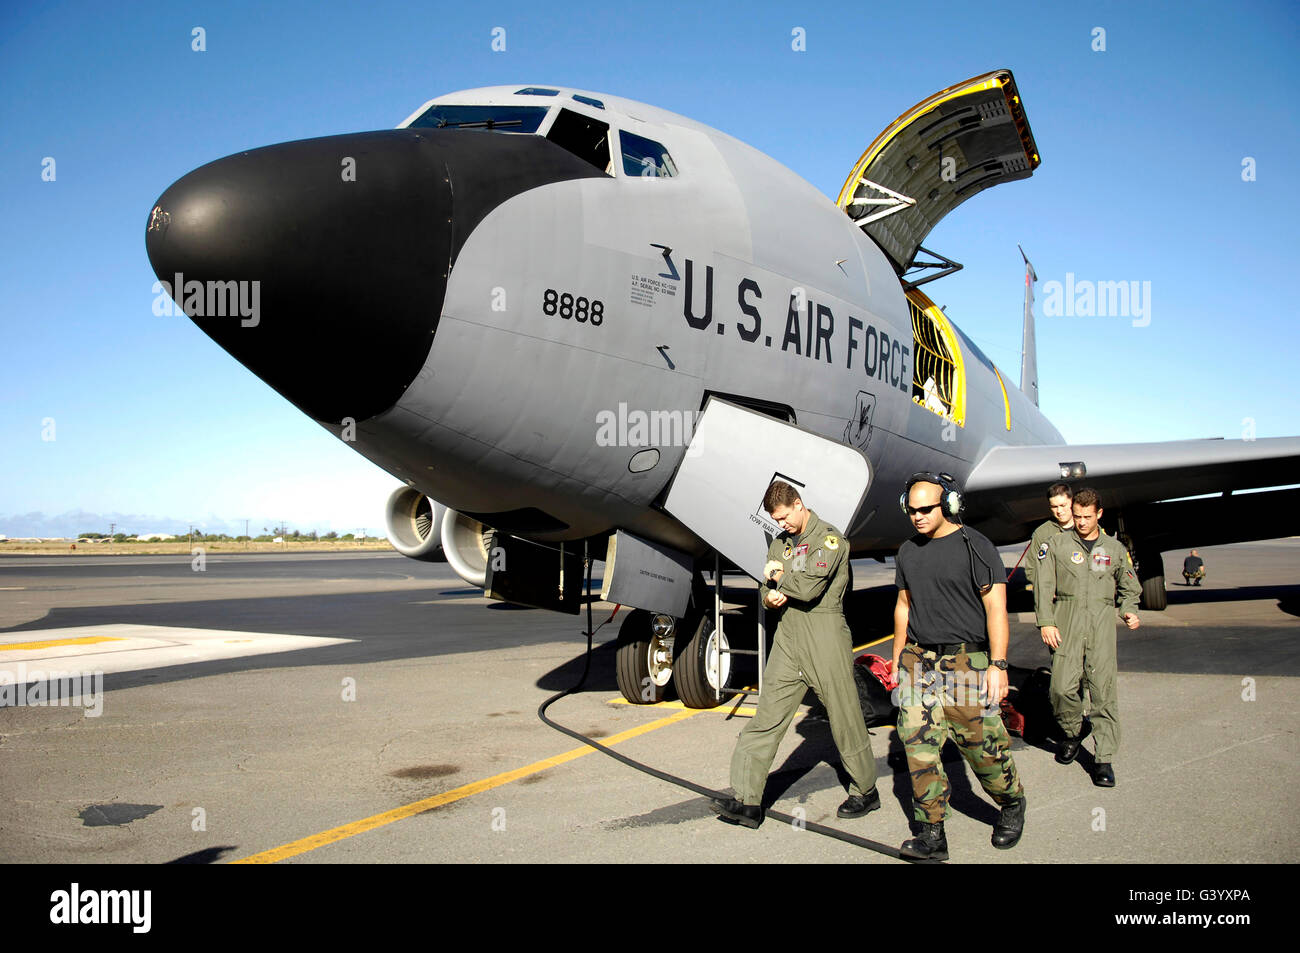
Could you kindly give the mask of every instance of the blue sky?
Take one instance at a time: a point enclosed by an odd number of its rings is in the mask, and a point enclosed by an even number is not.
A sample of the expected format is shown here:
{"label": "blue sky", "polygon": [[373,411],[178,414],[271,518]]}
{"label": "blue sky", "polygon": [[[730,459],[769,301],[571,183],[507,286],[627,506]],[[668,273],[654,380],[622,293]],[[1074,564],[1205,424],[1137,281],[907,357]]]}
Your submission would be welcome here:
{"label": "blue sky", "polygon": [[[1300,433],[1290,396],[1297,346],[1291,276],[1297,260],[1300,7],[1290,3],[1068,4],[656,4],[293,2],[10,3],[0,10],[0,339],[3,343],[0,382],[0,517],[81,509],[203,521],[210,517],[350,530],[376,526],[392,478],[325,433],[208,339],[186,317],[155,317],[143,228],[156,196],[186,171],[239,150],[295,139],[394,126],[426,99],[454,90],[503,83],[560,83],[647,101],[717,127],[774,156],[833,198],[867,143],[903,110],[941,87],[1000,66],[1014,70],[1043,159],[1033,178],[982,194],[944,219],[926,243],[967,266],[926,289],[1011,378],[1018,377],[1023,243],[1042,281],[1150,281],[1150,325],[1115,317],[1044,317],[1040,282],[1038,340],[1042,407],[1071,443],[1242,436],[1247,418],[1260,438]],[[491,51],[492,29],[506,29],[506,51]],[[190,49],[195,26],[206,30],[206,52]],[[41,181],[44,157],[55,159],[56,181]],[[806,52],[790,49],[795,27],[805,30]],[[1245,158],[1254,159],[1256,180],[1242,181]],[[1096,27],[1105,29],[1105,51],[1092,50]],[[326,373],[347,371],[343,350]]]}

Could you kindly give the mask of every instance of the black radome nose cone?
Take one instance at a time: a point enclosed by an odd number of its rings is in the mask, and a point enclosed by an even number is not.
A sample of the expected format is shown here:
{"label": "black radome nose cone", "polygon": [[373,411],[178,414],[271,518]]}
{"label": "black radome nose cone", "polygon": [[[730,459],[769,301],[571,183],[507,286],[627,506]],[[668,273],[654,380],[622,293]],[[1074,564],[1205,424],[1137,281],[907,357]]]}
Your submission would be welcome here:
{"label": "black radome nose cone", "polygon": [[[477,224],[508,198],[534,188],[572,179],[604,177],[603,172],[543,137],[472,130],[403,129],[304,140],[243,152],[203,166],[174,183],[156,202],[146,225],[146,247],[155,274],[199,327],[237,359],[314,419],[336,423],[373,417],[393,406],[423,367],[436,331],[455,258]],[[517,263],[500,262],[503,273]]]}
{"label": "black radome nose cone", "polygon": [[329,422],[370,417],[392,406],[424,363],[441,310],[451,256],[451,193],[445,161],[426,135],[401,130],[304,140],[245,152],[210,163],[186,175],[163,193],[150,214],[145,243],[154,272],[199,327],[242,363],[312,417]]}

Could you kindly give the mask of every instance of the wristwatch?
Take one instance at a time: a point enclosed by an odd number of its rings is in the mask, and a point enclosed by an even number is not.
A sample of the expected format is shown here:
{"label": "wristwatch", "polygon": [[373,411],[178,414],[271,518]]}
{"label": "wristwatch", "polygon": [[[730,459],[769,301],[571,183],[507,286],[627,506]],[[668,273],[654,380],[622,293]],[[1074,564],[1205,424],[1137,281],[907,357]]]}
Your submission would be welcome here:
{"label": "wristwatch", "polygon": [[1006,671],[1008,668],[1008,661],[1005,659],[995,659],[990,661],[991,665],[1001,670]]}

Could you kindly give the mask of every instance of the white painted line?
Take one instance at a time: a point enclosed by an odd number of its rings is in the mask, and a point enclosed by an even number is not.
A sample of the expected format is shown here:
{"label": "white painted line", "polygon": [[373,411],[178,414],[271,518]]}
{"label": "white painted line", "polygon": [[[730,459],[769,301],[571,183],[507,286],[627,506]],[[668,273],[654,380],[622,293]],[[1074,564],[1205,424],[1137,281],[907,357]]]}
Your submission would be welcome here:
{"label": "white painted line", "polygon": [[37,648],[0,651],[0,682],[16,682],[20,670],[27,678],[47,661],[57,662],[59,668],[67,668],[73,661],[78,669],[112,673],[143,670],[208,661],[238,658],[342,644],[356,640],[254,632],[125,624],[114,624],[4,633],[0,638],[0,649],[10,644],[101,638],[113,640],[83,644],[48,645]]}

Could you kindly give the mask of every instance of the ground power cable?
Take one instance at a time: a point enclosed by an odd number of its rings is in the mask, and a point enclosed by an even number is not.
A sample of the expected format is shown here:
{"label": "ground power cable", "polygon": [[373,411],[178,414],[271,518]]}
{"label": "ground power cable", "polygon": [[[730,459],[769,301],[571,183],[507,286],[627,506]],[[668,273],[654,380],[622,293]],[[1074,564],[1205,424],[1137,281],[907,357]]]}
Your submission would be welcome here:
{"label": "ground power cable", "polygon": [[[584,634],[587,640],[583,672],[576,683],[545,700],[538,708],[537,715],[543,723],[638,771],[708,798],[726,800],[726,794],[652,767],[620,753],[575,730],[562,725],[548,717],[546,713],[552,704],[567,696],[575,693],[584,685],[590,670],[593,638],[595,631],[612,621],[620,607],[616,606],[614,612],[600,627],[592,629],[591,561],[587,558],[587,628]],[[763,813],[765,817],[819,834],[899,860],[914,862],[912,858],[903,857],[898,849],[882,843],[777,811],[769,810]]]}

